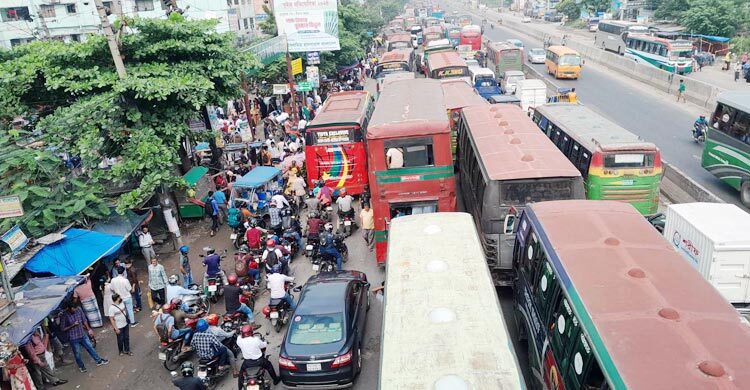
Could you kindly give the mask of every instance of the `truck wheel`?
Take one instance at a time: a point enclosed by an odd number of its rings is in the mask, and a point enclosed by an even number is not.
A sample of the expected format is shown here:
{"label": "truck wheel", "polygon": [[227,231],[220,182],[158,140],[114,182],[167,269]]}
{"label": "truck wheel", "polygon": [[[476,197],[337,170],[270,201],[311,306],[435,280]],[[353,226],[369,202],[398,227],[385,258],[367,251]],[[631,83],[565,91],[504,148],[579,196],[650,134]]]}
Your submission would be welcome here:
{"label": "truck wheel", "polygon": [[742,183],[740,191],[740,197],[742,204],[746,206],[746,207],[750,207],[750,180],[747,180]]}

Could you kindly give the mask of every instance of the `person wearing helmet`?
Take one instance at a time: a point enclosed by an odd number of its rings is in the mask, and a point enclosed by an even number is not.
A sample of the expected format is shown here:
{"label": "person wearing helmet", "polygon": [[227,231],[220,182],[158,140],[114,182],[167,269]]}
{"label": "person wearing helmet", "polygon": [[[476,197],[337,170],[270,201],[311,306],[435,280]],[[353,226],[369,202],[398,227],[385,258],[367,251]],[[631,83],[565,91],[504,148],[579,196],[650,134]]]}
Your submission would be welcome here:
{"label": "person wearing helmet", "polygon": [[319,254],[326,254],[332,256],[336,259],[337,266],[337,270],[342,270],[343,266],[343,258],[341,254],[338,250],[335,245],[335,241],[336,237],[333,233],[333,227],[331,223],[326,223],[324,231],[320,234],[320,245]]}
{"label": "person wearing helmet", "polygon": [[274,268],[267,277],[268,283],[268,287],[270,290],[270,299],[283,299],[288,303],[292,310],[296,309],[296,305],[292,296],[287,292],[286,283],[294,281],[294,277],[291,277],[278,272]]}
{"label": "person wearing helmet", "polygon": [[250,249],[257,249],[255,250],[261,249],[262,245],[261,239],[264,232],[266,234],[266,230],[262,229],[257,226],[257,223],[254,219],[250,224],[250,228],[246,230],[245,236],[247,244]]}
{"label": "person wearing helmet", "polygon": [[308,194],[308,198],[305,200],[305,204],[309,212],[317,212],[319,209],[319,201],[317,198],[315,193],[311,190]]}
{"label": "person wearing helmet", "polygon": [[201,360],[211,360],[214,358],[218,358],[219,371],[226,370],[229,366],[230,360],[229,356],[230,354],[229,350],[222,344],[216,336],[208,331],[209,326],[207,321],[204,319],[199,319],[196,325],[196,332],[193,336],[191,344]]}
{"label": "person wearing helmet", "polygon": [[266,249],[263,253],[261,259],[266,265],[267,269],[272,269],[275,267],[283,268],[283,262],[284,254],[280,246],[276,246],[277,242],[273,239],[268,239],[266,243]]}
{"label": "person wearing helmet", "polygon": [[353,204],[354,200],[353,197],[346,192],[346,188],[341,188],[339,197],[336,201],[337,208],[337,212],[340,219],[342,219],[345,217],[349,217],[353,222],[355,213],[354,211]]}
{"label": "person wearing helmet", "polygon": [[706,119],[705,115],[700,115],[699,119],[698,119],[694,122],[694,126],[693,135],[695,139],[703,135],[704,128],[709,126],[708,122]]}
{"label": "person wearing helmet", "polygon": [[318,212],[311,212],[308,218],[306,226],[306,233],[308,243],[311,242],[318,241],[320,233],[325,223],[320,217]]}
{"label": "person wearing helmet", "polygon": [[239,312],[243,313],[251,324],[254,324],[254,315],[252,309],[242,302],[241,300],[245,293],[243,291],[238,285],[238,277],[234,274],[230,274],[228,278],[230,283],[225,287],[224,291],[225,309],[227,313],[232,313]]}
{"label": "person wearing helmet", "polygon": [[173,308],[170,303],[166,303],[156,315],[154,322],[154,329],[155,333],[160,340],[171,339],[177,339],[184,336],[185,343],[183,349],[187,349],[192,335],[192,329],[188,328],[182,329],[177,329],[175,326],[175,320],[172,314]]}
{"label": "person wearing helmet", "polygon": [[235,374],[237,371],[238,364],[234,354],[230,347],[228,347],[226,343],[234,336],[234,332],[228,332],[222,329],[219,325],[220,315],[213,313],[207,316],[206,320],[209,326],[207,331],[215,336],[221,343],[227,347],[228,351],[228,357],[230,366],[234,368]]}
{"label": "person wearing helmet", "polygon": [[175,377],[172,382],[174,386],[181,390],[208,390],[208,388],[204,382],[200,378],[194,377],[194,369],[192,361],[187,361],[182,363],[181,368],[182,377]]}
{"label": "person wearing helmet", "polygon": [[188,255],[189,253],[189,247],[184,245],[179,248],[180,253],[179,268],[180,273],[182,276],[183,283],[183,287],[188,288],[191,283],[192,285],[193,280],[190,263]]}
{"label": "person wearing helmet", "polygon": [[168,279],[168,284],[166,288],[166,301],[171,303],[173,299],[181,297],[187,295],[196,295],[200,292],[196,290],[191,290],[182,286],[178,285],[179,277],[173,274]]}
{"label": "person wearing helmet", "polygon": [[243,362],[240,368],[238,379],[239,389],[243,388],[244,382],[244,374],[247,369],[259,366],[264,368],[269,374],[276,386],[280,381],[272,364],[264,355],[264,349],[267,348],[267,342],[260,337],[254,336],[254,330],[250,325],[246,325],[241,328],[241,332],[237,339],[237,344],[241,351]]}
{"label": "person wearing helmet", "polygon": [[207,255],[204,259],[202,264],[206,267],[206,271],[204,274],[203,282],[203,286],[206,286],[208,277],[214,277],[218,275],[220,276],[225,286],[227,283],[227,277],[225,273],[221,268],[221,256],[215,253],[214,249],[210,247],[207,247]]}

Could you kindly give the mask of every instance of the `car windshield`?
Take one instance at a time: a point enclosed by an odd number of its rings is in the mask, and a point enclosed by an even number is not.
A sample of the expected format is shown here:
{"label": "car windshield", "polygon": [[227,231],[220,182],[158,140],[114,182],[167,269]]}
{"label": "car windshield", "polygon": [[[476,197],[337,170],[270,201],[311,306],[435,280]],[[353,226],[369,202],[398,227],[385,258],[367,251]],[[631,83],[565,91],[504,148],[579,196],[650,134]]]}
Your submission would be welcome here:
{"label": "car windshield", "polygon": [[536,56],[537,55],[544,55],[545,53],[546,52],[542,49],[532,49],[531,52],[531,54]]}
{"label": "car windshield", "polygon": [[344,332],[343,313],[332,313],[330,314],[302,315],[295,315],[292,321],[289,337],[289,343],[299,345],[313,345],[334,343],[342,340],[344,336]]}
{"label": "car windshield", "polygon": [[560,56],[559,65],[564,66],[562,65],[569,66],[577,66],[581,65],[581,60],[580,56],[570,54],[572,55],[563,55],[561,58]]}

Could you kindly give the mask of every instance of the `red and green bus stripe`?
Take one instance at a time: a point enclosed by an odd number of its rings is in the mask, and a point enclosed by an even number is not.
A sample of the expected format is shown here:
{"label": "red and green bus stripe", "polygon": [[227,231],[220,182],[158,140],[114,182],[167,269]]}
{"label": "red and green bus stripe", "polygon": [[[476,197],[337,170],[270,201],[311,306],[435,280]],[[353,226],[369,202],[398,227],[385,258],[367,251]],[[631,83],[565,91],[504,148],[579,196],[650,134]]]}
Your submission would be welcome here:
{"label": "red and green bus stripe", "polygon": [[387,184],[407,182],[442,179],[454,177],[453,165],[445,165],[443,166],[417,167],[411,168],[401,168],[378,171],[374,172],[376,177],[376,184]]}
{"label": "red and green bus stripe", "polygon": [[[592,319],[585,306],[580,296],[563,266],[561,261],[549,239],[543,229],[536,229],[535,231],[538,235],[549,260],[554,264],[554,267],[561,282],[567,297],[572,305],[576,316],[583,326],[591,342],[594,346],[593,351],[599,362],[602,370],[612,386],[614,390],[624,389],[628,389],[601,337],[594,324]],[[531,209],[526,209],[526,212],[536,227],[542,227],[541,223]]]}

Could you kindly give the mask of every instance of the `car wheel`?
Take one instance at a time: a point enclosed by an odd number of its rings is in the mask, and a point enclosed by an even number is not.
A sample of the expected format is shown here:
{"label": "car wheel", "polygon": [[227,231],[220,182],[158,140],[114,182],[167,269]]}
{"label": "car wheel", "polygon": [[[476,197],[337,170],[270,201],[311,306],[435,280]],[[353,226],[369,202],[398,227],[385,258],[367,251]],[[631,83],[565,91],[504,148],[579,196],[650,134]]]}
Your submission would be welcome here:
{"label": "car wheel", "polygon": [[357,364],[355,372],[355,377],[359,375],[361,373],[362,367],[362,361],[361,346],[358,346],[357,353]]}

